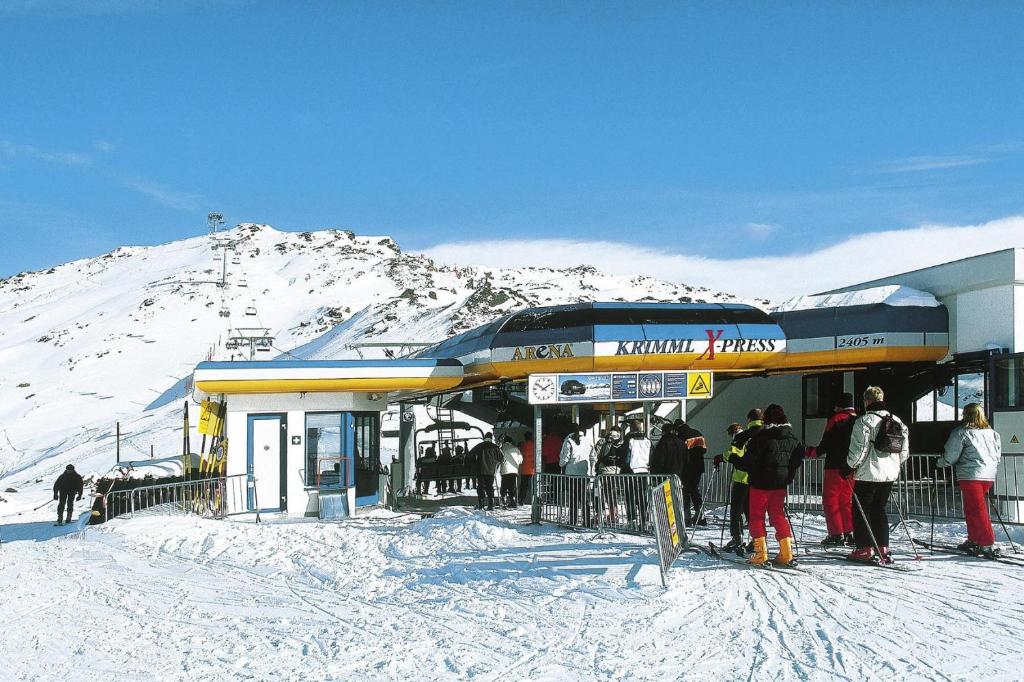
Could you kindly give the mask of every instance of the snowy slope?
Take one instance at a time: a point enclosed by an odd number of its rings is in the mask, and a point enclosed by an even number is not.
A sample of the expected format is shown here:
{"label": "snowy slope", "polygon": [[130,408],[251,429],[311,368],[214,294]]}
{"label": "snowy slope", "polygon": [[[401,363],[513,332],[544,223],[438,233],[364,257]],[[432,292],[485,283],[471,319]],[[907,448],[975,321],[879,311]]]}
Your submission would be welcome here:
{"label": "snowy slope", "polygon": [[[384,512],[338,524],[260,524],[161,517],[120,520],[62,537],[47,521],[0,524],[0,589],[5,595],[0,630],[0,676],[26,680],[456,680],[992,680],[1020,680],[1024,646],[1019,634],[1023,601],[1020,569],[974,559],[935,554],[914,563],[904,540],[894,542],[898,559],[921,570],[906,574],[827,559],[805,559],[805,573],[757,570],[685,554],[671,571],[668,590],[661,589],[652,542],[608,534],[600,538],[547,525],[531,526],[503,511],[490,516],[453,509],[427,520]],[[808,518],[806,538],[822,537],[820,517]],[[940,526],[938,536],[951,539],[963,526]],[[718,540],[718,528],[700,533]]]}
{"label": "snowy slope", "polygon": [[218,236],[234,246],[226,261],[226,287],[219,286],[223,264],[208,235],[153,247],[125,247],[100,257],[68,263],[43,272],[25,273],[0,281],[0,476],[21,485],[26,479],[55,474],[66,462],[80,463],[79,469],[105,471],[114,462],[114,423],[121,420],[126,459],[148,456],[151,444],[157,457],[180,452],[180,412],[187,377],[196,363],[208,357],[231,358],[223,344],[233,327],[268,327],[275,336],[274,348],[313,358],[355,356],[350,344],[360,341],[437,341],[486,321],[503,312],[526,306],[591,300],[736,301],[731,295],[649,279],[606,275],[584,265],[560,270],[439,267],[422,255],[403,253],[389,237],[361,237],[342,230],[286,234],[263,225],[245,224]]}

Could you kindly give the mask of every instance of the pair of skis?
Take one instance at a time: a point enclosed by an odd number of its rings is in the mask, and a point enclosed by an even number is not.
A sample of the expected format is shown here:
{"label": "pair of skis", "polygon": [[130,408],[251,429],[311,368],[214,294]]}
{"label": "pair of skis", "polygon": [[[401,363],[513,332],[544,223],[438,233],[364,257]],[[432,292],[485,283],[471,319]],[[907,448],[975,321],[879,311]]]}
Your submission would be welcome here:
{"label": "pair of skis", "polygon": [[746,559],[715,545],[714,543],[708,543],[707,548],[701,547],[708,555],[714,558],[725,561],[747,568],[763,570],[773,570],[790,571],[808,573],[806,569],[798,565],[795,561],[789,564],[777,564],[771,561],[761,564],[752,564]]}
{"label": "pair of skis", "polygon": [[927,542],[914,538],[915,544],[923,548],[944,553],[975,558],[982,560],[995,562],[1013,566],[1024,567],[1024,556],[1019,555],[1013,556],[1008,556],[986,557],[964,551],[955,546],[936,543]]}

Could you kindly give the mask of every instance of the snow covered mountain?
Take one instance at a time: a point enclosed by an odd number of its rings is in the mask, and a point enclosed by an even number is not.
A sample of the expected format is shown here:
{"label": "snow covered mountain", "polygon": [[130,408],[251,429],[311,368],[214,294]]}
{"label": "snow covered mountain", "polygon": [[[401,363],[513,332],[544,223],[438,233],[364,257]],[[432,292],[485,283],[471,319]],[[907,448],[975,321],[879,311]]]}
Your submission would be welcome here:
{"label": "snow covered mountain", "polygon": [[258,356],[265,360],[287,351],[306,358],[378,356],[382,349],[352,349],[356,341],[436,341],[484,322],[506,311],[528,306],[593,300],[666,301],[737,301],[732,295],[647,278],[606,275],[586,265],[560,269],[499,269],[439,266],[424,256],[402,252],[390,237],[363,237],[342,230],[284,233],[264,225],[244,224],[216,236],[231,249],[214,249],[212,237],[202,236],[153,247],[122,247],[99,257],[71,262],[45,271],[19,274],[0,282],[0,477],[48,475],[70,461],[105,471],[114,461],[114,423],[122,421],[122,458],[131,458],[180,452],[180,401],[185,395],[185,381],[196,363],[208,357],[227,359],[244,355],[225,348],[225,341],[240,328],[267,328],[274,337],[273,349]]}

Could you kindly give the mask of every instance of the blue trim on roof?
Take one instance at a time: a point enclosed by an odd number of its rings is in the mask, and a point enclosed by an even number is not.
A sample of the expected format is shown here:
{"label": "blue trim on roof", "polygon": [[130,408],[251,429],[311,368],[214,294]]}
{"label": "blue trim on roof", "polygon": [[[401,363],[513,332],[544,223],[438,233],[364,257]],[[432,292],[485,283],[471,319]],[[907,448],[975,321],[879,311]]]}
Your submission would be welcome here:
{"label": "blue trim on roof", "polygon": [[284,360],[262,361],[205,361],[198,364],[196,370],[236,369],[279,369],[314,368],[393,368],[446,367],[461,367],[462,363],[455,359],[447,358],[437,359],[382,359],[360,360]]}

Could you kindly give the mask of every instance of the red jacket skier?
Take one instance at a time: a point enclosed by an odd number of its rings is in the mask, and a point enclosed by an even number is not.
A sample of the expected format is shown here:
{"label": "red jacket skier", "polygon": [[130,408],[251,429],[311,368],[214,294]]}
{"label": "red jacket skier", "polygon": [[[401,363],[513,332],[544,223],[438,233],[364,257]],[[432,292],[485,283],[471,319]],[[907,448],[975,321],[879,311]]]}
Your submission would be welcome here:
{"label": "red jacket skier", "polygon": [[853,425],[857,416],[853,405],[854,399],[852,393],[843,393],[836,402],[833,414],[827,422],[823,436],[817,450],[825,455],[823,490],[823,506],[825,514],[828,536],[820,543],[824,546],[834,546],[853,545],[853,514],[852,510],[853,476],[846,463]]}

